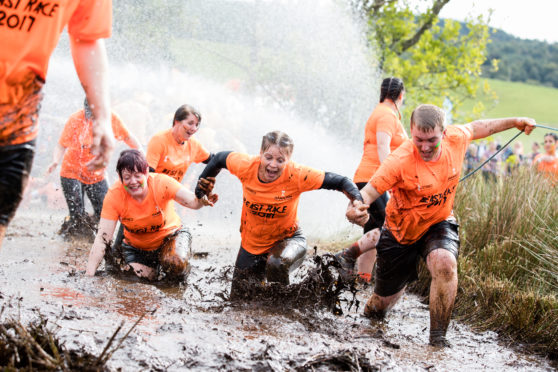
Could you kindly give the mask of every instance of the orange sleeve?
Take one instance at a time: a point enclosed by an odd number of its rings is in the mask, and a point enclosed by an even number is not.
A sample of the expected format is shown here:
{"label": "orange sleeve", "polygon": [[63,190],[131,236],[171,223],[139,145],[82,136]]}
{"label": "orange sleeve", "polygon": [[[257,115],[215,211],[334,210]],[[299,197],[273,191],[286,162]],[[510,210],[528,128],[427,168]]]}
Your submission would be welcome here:
{"label": "orange sleeve", "polygon": [[112,113],[111,118],[111,123],[115,139],[123,141],[129,137],[129,132],[127,128],[123,123],[120,117],[114,113]]}
{"label": "orange sleeve", "polygon": [[164,147],[160,136],[157,135],[151,138],[148,143],[147,148],[146,159],[150,168],[156,169],[159,163],[161,155]]}
{"label": "orange sleeve", "polygon": [[117,191],[111,187],[105,196],[101,213],[101,218],[112,220],[119,220],[120,214],[119,210],[116,208],[122,203],[117,201]]}
{"label": "orange sleeve", "polygon": [[74,121],[74,116],[72,115],[68,120],[65,125],[64,127],[61,135],[58,142],[62,147],[67,148],[71,146],[74,142],[76,139],[76,134]]}
{"label": "orange sleeve", "polygon": [[249,167],[253,162],[254,156],[242,153],[232,152],[227,156],[226,163],[228,171],[242,180],[243,171],[249,168]]}
{"label": "orange sleeve", "polygon": [[318,189],[322,186],[326,172],[309,167],[296,164],[295,166],[299,169],[299,188],[300,192],[309,191]]}
{"label": "orange sleeve", "polygon": [[395,116],[389,113],[386,113],[377,119],[376,128],[376,133],[379,132],[384,132],[388,134],[393,138],[395,134],[397,126],[397,124]]}
{"label": "orange sleeve", "polygon": [[79,0],[79,6],[74,12],[68,24],[68,32],[72,37],[84,40],[96,40],[102,38],[107,38],[111,36],[112,24],[112,0]]}
{"label": "orange sleeve", "polygon": [[194,139],[191,139],[191,144],[193,148],[193,154],[192,161],[195,163],[200,163],[208,159],[210,155],[210,152],[198,141]]}
{"label": "orange sleeve", "polygon": [[400,167],[402,162],[400,157],[396,154],[397,150],[394,152],[389,154],[388,156],[378,169],[371,179],[370,184],[376,189],[379,194],[382,194],[389,190],[401,180],[401,171]]}
{"label": "orange sleeve", "polygon": [[157,182],[156,190],[158,190],[157,194],[161,196],[161,202],[174,199],[178,191],[182,186],[180,182],[173,178],[165,174],[156,173],[154,176]]}

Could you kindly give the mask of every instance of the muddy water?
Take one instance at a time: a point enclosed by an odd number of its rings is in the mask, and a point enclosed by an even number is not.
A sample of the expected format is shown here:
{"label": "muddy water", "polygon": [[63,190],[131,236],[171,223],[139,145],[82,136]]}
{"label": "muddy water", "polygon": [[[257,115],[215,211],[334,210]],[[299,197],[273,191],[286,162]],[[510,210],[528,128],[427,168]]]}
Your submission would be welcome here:
{"label": "muddy water", "polygon": [[[97,356],[121,322],[125,321],[121,337],[141,315],[146,315],[107,364],[110,369],[135,370],[270,370],[423,370],[436,371],[459,370],[517,370],[542,371],[553,369],[544,359],[522,353],[503,344],[494,333],[476,333],[464,325],[452,321],[448,336],[453,346],[449,349],[438,349],[428,346],[428,308],[415,297],[406,295],[385,321],[372,321],[361,316],[363,302],[370,295],[371,287],[361,287],[356,298],[361,304],[348,309],[348,302],[342,302],[343,315],[337,316],[324,309],[301,309],[267,305],[259,303],[231,304],[226,301],[231,275],[229,267],[234,261],[238,245],[237,237],[220,239],[200,225],[194,231],[194,251],[200,253],[193,261],[193,267],[187,285],[174,287],[144,283],[128,278],[118,278],[102,273],[94,278],[83,277],[83,271],[90,244],[84,242],[66,243],[55,234],[64,216],[21,210],[10,227],[0,255],[0,303],[7,306],[2,317],[19,316],[25,321],[35,318],[39,312],[59,328],[58,335],[68,348],[85,350]],[[310,256],[293,280],[297,282],[314,265]],[[277,304],[284,302],[278,297]]]}

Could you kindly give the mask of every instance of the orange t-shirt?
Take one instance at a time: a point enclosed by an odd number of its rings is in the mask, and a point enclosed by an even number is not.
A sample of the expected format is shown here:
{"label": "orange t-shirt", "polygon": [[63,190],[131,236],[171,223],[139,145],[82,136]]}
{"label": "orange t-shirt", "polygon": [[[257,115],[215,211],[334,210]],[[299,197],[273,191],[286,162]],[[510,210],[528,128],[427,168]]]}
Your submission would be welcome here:
{"label": "orange t-shirt", "polygon": [[[84,110],[83,109],[72,114],[66,123],[58,143],[66,149],[62,162],[60,176],[62,177],[74,179],[86,184],[93,184],[102,181],[104,178],[105,168],[94,171],[88,171],[86,164],[95,156],[91,153],[92,133],[92,121],[85,118]],[[111,118],[112,129],[116,140],[126,140],[129,136],[129,132],[121,120],[116,114],[112,113]]]}
{"label": "orange t-shirt", "polygon": [[116,181],[108,191],[105,197],[101,214],[101,218],[112,220],[119,220],[124,226],[124,238],[126,243],[140,250],[151,251],[158,249],[166,237],[176,230],[181,227],[181,221],[174,208],[173,201],[178,190],[182,187],[180,183],[167,175],[150,173],[147,179],[149,195],[141,203],[132,198],[124,188],[120,181]]}
{"label": "orange t-shirt", "polygon": [[433,225],[445,220],[453,214],[453,203],[462,168],[462,163],[469,144],[472,138],[472,133],[467,127],[459,125],[448,126],[442,141],[440,158],[436,161],[425,162],[420,156],[415,146],[411,140],[407,140],[397,149],[387,157],[370,181],[371,185],[381,194],[391,189],[392,195],[386,207],[386,214],[385,225],[399,242],[406,245],[416,242]]}
{"label": "orange t-shirt", "polygon": [[361,161],[355,173],[354,178],[354,183],[363,182],[368,182],[380,166],[380,162],[378,154],[377,140],[376,136],[377,132],[385,132],[391,136],[390,147],[391,153],[402,144],[408,137],[396,113],[385,103],[379,103],[376,107],[367,121],[365,128],[365,135],[363,153]]}
{"label": "orange t-shirt", "polygon": [[258,170],[260,163],[260,156],[252,156],[234,152],[229,154],[226,161],[227,169],[241,181],[243,189],[243,204],[241,214],[241,243],[243,248],[253,254],[259,255],[267,252],[279,241],[293,235],[298,227],[297,209],[300,195],[303,192],[318,189],[322,186],[325,172],[297,164],[291,161],[286,166],[281,176],[276,180],[270,183],[262,183],[258,178]]}
{"label": "orange t-shirt", "polygon": [[193,137],[181,144],[177,143],[172,134],[172,127],[155,134],[149,141],[147,151],[147,161],[150,167],[154,169],[156,173],[163,173],[172,177],[181,182],[190,164],[206,161],[211,154]]}
{"label": "orange t-shirt", "polygon": [[533,161],[536,165],[536,169],[541,172],[550,179],[553,180],[558,181],[558,157],[555,156],[553,161],[549,162],[545,161],[538,161],[539,159],[548,154],[540,154],[535,157]]}
{"label": "orange t-shirt", "polygon": [[5,0],[0,2],[0,112],[3,119],[0,123],[0,143],[4,146],[24,143],[35,139],[38,133],[37,116],[37,107],[41,100],[40,91],[46,75],[49,59],[65,26],[68,25],[68,32],[72,38],[84,40],[93,40],[110,37],[112,18],[112,0],[69,0],[41,1]]}

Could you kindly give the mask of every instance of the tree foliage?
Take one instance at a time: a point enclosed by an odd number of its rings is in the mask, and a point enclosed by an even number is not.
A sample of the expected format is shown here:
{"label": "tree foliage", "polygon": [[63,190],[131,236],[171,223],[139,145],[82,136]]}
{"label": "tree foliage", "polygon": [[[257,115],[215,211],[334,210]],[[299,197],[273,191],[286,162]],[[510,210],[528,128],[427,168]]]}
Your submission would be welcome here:
{"label": "tree foliage", "polygon": [[[440,21],[438,15],[441,10],[450,0],[434,0],[422,1],[421,5],[427,5],[426,10],[420,11],[417,7],[413,7],[408,0],[353,0],[353,5],[361,15],[365,17],[369,25],[368,38],[371,44],[376,46],[379,66],[385,76],[396,76],[403,79],[407,90],[405,114],[408,118],[411,110],[419,103],[431,103],[441,106],[446,105],[456,120],[468,120],[481,114],[485,107],[485,103],[478,101],[471,112],[464,113],[459,110],[463,100],[474,99],[482,91],[484,97],[495,97],[489,86],[481,81],[482,66],[486,59],[486,47],[490,40],[487,22],[482,16],[468,21],[464,30],[459,22],[448,20]],[[448,107],[447,102],[452,102]]]}

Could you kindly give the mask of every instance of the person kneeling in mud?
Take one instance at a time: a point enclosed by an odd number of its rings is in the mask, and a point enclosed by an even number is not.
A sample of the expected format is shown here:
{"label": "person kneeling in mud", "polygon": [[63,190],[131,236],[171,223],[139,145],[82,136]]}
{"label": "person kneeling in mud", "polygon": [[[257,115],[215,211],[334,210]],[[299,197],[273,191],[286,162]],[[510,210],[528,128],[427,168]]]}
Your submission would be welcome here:
{"label": "person kneeling in mud", "polygon": [[364,316],[381,318],[392,308],[404,292],[406,285],[417,278],[416,264],[421,256],[424,260],[432,278],[429,297],[430,317],[430,344],[436,346],[449,346],[446,336],[457,291],[457,260],[460,243],[457,222],[453,214],[453,204],[466,151],[470,142],[514,127],[529,134],[535,126],[535,120],[527,118],[512,118],[479,120],[463,125],[446,125],[444,110],[433,105],[420,105],[412,113],[410,123],[412,139],[406,141],[388,156],[361,192],[365,202],[354,201],[347,209],[347,218],[352,222],[364,225],[369,217],[367,212],[368,206],[388,190],[392,190],[392,196],[387,203],[385,220],[377,246],[377,261],[374,291],[364,309]]}
{"label": "person kneeling in mud", "polygon": [[122,244],[122,253],[125,263],[131,266],[137,276],[151,280],[156,279],[159,266],[168,279],[182,279],[189,271],[189,260],[191,253],[191,235],[187,229],[183,227],[181,221],[174,208],[173,200],[187,208],[198,209],[204,206],[213,206],[219,197],[211,192],[213,184],[203,189],[209,196],[198,198],[174,179],[164,174],[149,173],[146,159],[142,153],[137,150],[125,150],[120,155],[116,168],[119,178],[107,193],[104,200],[98,232],[90,252],[85,275],[93,276],[104,256],[106,247],[110,245],[118,219],[124,227],[124,240]]}
{"label": "person kneeling in mud", "polygon": [[200,182],[196,188],[196,197],[203,197],[202,179],[216,176],[222,168],[226,168],[241,181],[243,189],[243,203],[241,215],[241,246],[236,260],[230,297],[232,299],[239,298],[243,293],[242,289],[246,282],[262,282],[265,278],[269,282],[277,282],[289,285],[289,274],[301,264],[306,254],[307,248],[306,239],[298,225],[297,210],[300,194],[306,191],[321,189],[330,189],[344,192],[350,200],[363,200],[355,184],[346,177],[297,164],[290,160],[294,146],[290,137],[283,132],[275,131],[266,134],[263,138],[259,157],[235,152],[219,152],[213,157],[200,176]]}

